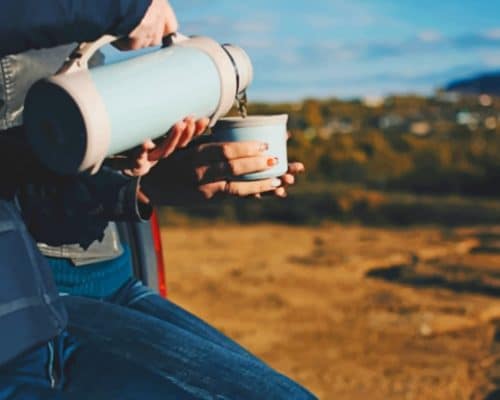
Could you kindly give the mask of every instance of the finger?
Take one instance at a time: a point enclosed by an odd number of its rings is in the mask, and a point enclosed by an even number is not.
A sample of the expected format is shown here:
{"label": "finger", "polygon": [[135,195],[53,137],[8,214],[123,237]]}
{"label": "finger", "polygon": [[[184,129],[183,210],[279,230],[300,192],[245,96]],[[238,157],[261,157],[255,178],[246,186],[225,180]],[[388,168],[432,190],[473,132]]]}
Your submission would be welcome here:
{"label": "finger", "polygon": [[214,143],[207,143],[199,146],[195,161],[200,165],[216,161],[224,161],[248,157],[253,157],[261,155],[269,149],[269,145],[266,143],[255,141],[250,141],[246,142],[236,142]]}
{"label": "finger", "polygon": [[143,176],[147,174],[154,165],[156,165],[157,161],[148,161],[148,155],[149,157],[148,151],[144,150],[135,158],[133,168],[129,168],[124,170],[125,174],[133,176]]}
{"label": "finger", "polygon": [[161,159],[169,156],[175,149],[186,126],[186,122],[180,122],[174,125],[163,142],[155,149],[149,154],[149,161],[157,161]]}
{"label": "finger", "polygon": [[133,161],[134,163],[134,167],[136,168],[140,168],[144,163],[148,162],[148,159],[149,155],[147,150],[143,147],[139,153],[137,155]]}
{"label": "finger", "polygon": [[282,198],[286,198],[287,197],[287,193],[285,188],[284,187],[280,187],[274,191],[274,194],[278,197]]}
{"label": "finger", "polygon": [[158,46],[162,45],[163,41],[163,31],[161,30],[157,30],[154,35],[153,40],[152,46]]}
{"label": "finger", "polygon": [[189,117],[184,120],[185,124],[186,122],[186,127],[183,131],[179,140],[177,147],[186,147],[192,139],[195,133],[196,128],[196,124],[194,118],[190,117]]}
{"label": "finger", "polygon": [[153,162],[146,161],[148,162],[146,162],[135,167],[136,168],[122,170],[127,175],[135,177],[140,177],[145,175],[148,174],[151,169],[152,168],[158,163],[157,161]]}
{"label": "finger", "polygon": [[224,180],[217,180],[219,181],[207,183],[199,186],[199,190],[202,195],[204,199],[210,200],[218,194],[225,193],[228,182]]}
{"label": "finger", "polygon": [[150,200],[139,188],[137,191],[137,200],[142,203],[145,204],[150,204]]}
{"label": "finger", "polygon": [[156,148],[156,144],[150,139],[148,139],[143,143],[142,148],[145,151],[150,151]]}
{"label": "finger", "polygon": [[147,10],[139,25],[129,34],[129,38],[138,40],[134,42],[130,41],[128,45],[123,46],[123,50],[137,49],[149,46],[154,46],[160,44],[163,36],[177,31],[178,29],[178,24],[176,16],[172,8],[168,2],[164,0],[152,0],[150,5]]}
{"label": "finger", "polygon": [[178,32],[179,28],[179,24],[177,20],[177,18],[174,11],[171,6],[167,3],[166,11],[166,15],[164,29],[163,36],[166,36],[173,33]]}
{"label": "finger", "polygon": [[240,197],[244,197],[275,191],[282,183],[280,179],[274,178],[275,179],[270,179],[258,181],[240,182],[234,181],[227,184],[225,188],[225,193],[234,196]]}
{"label": "finger", "polygon": [[259,172],[267,170],[277,165],[278,159],[274,157],[264,156],[259,156],[255,157],[249,157],[237,159],[229,161],[223,161],[212,163],[207,166],[197,168],[198,174],[199,181],[213,181],[235,177],[251,173]]}
{"label": "finger", "polygon": [[242,158],[234,160],[227,162],[230,168],[229,170],[232,176],[239,176],[255,172],[260,172],[275,167],[279,161],[277,157],[262,156],[252,157]]}
{"label": "finger", "polygon": [[164,151],[160,154],[160,158],[165,158],[172,154],[177,147],[178,147],[178,143],[181,138],[183,133],[186,128],[186,122],[182,122],[175,125],[168,136],[166,142]]}
{"label": "finger", "polygon": [[286,174],[280,178],[282,179],[284,185],[288,186],[289,185],[293,185],[295,182],[295,177],[291,174]]}
{"label": "finger", "polygon": [[288,164],[288,173],[291,174],[296,175],[305,172],[305,168],[303,163],[297,162],[293,162]]}
{"label": "finger", "polygon": [[204,133],[206,130],[209,124],[210,120],[207,118],[203,118],[196,121],[195,134],[197,136],[198,136]]}
{"label": "finger", "polygon": [[153,39],[154,36],[153,36],[151,31],[148,31],[144,36],[144,48],[149,47],[152,45]]}
{"label": "finger", "polygon": [[128,50],[138,50],[144,48],[148,46],[148,43],[146,38],[140,37],[142,38],[130,38],[128,42],[128,47],[126,44],[125,49]]}
{"label": "finger", "polygon": [[238,182],[229,182],[224,180],[208,183],[200,186],[199,189],[205,199],[210,199],[219,194],[224,194],[238,197],[259,196],[265,193],[273,193],[282,183],[280,179],[276,178],[258,181]]}

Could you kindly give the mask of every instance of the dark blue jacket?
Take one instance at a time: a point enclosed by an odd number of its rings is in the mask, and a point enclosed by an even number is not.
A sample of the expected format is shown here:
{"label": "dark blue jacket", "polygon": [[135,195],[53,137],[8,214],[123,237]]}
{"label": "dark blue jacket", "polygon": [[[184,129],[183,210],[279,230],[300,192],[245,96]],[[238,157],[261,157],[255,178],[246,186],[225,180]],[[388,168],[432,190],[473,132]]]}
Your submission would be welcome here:
{"label": "dark blue jacket", "polygon": [[[61,332],[66,325],[66,314],[61,304],[46,261],[39,253],[18,212],[14,197],[18,185],[33,182],[52,181],[54,176],[40,167],[23,142],[22,128],[0,132],[0,346],[0,366],[24,352],[44,343]],[[68,43],[93,40],[106,33],[122,36],[126,35],[142,20],[151,0],[0,0],[0,56],[16,53],[35,48],[46,48]]]}
{"label": "dark blue jacket", "polygon": [[150,4],[152,0],[0,0],[0,56],[17,53],[32,49],[48,48],[63,44],[88,41],[94,40],[106,33],[113,34],[117,36],[126,36],[138,25]]}

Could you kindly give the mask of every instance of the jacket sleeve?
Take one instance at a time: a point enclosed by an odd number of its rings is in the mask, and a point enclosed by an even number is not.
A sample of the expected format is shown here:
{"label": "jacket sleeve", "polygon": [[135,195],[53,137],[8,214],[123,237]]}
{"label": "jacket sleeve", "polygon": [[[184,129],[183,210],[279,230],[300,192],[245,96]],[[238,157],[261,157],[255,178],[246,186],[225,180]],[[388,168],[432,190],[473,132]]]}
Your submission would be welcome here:
{"label": "jacket sleeve", "polygon": [[150,218],[152,211],[150,206],[139,203],[137,199],[137,191],[139,179],[125,176],[107,167],[103,167],[96,175],[82,174],[75,176],[60,176],[43,167],[32,153],[24,137],[23,126],[0,132],[0,198],[9,199],[16,197],[22,207],[27,226],[36,239],[52,245],[79,243],[85,247],[100,237],[109,221],[143,221]]}
{"label": "jacket sleeve", "polygon": [[126,36],[140,23],[152,0],[0,0],[0,56],[22,52],[31,49],[46,48],[69,43],[91,41],[96,39],[104,34],[112,34],[118,36]]}
{"label": "jacket sleeve", "polygon": [[123,221],[140,222],[150,218],[152,211],[151,206],[139,203],[137,199],[137,190],[140,179],[128,177],[104,166],[96,175],[81,174],[77,176],[67,177],[56,177],[50,182],[26,185],[18,191],[17,198],[22,210],[24,220],[29,231],[36,240],[54,246],[79,243],[84,249],[96,240],[102,240],[105,229],[109,221]]}

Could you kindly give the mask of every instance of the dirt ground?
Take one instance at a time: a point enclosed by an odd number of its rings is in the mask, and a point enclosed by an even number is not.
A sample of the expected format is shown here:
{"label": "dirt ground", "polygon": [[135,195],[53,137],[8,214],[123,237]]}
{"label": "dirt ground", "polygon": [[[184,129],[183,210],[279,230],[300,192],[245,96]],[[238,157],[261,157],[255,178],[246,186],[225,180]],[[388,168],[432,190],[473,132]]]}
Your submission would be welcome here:
{"label": "dirt ground", "polygon": [[164,228],[163,235],[170,298],[216,326],[276,368],[309,388],[322,399],[496,399],[495,385],[500,382],[500,303],[500,228],[466,228],[453,230],[437,228],[383,229],[335,225],[318,228],[307,228],[269,225],[247,226],[214,226],[186,228]]}

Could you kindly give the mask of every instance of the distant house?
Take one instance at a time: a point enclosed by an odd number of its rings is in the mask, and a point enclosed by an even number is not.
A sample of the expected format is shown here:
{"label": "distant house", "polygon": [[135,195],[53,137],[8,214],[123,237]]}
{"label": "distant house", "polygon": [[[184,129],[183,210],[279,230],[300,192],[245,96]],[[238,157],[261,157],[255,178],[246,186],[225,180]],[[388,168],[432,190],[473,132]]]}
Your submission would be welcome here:
{"label": "distant house", "polygon": [[431,131],[431,125],[429,122],[425,121],[415,121],[417,122],[412,122],[410,126],[410,132],[415,135],[418,136],[424,136],[428,135]]}
{"label": "distant house", "polygon": [[497,117],[493,116],[488,116],[490,117],[485,118],[484,123],[485,128],[491,130],[492,130],[496,129],[498,125],[498,121]]}
{"label": "distant house", "polygon": [[325,139],[329,139],[331,136],[339,134],[351,134],[356,129],[354,122],[351,118],[341,117],[337,117],[329,120],[326,125],[319,129],[317,133],[319,137]]}
{"label": "distant house", "polygon": [[382,116],[379,120],[379,124],[378,124],[380,129],[383,130],[400,127],[405,123],[405,119],[399,115],[397,114],[389,114]]}
{"label": "distant house", "polygon": [[385,102],[385,98],[382,96],[367,96],[362,99],[362,104],[365,106],[369,108],[377,108],[383,106]]}
{"label": "distant house", "polygon": [[481,94],[480,96],[479,94],[478,100],[479,104],[484,107],[490,107],[493,103],[493,97],[487,94]]}
{"label": "distant house", "polygon": [[457,103],[460,99],[460,94],[456,92],[450,92],[442,90],[438,90],[436,93],[436,98],[441,101],[451,103]]}
{"label": "distant house", "polygon": [[473,113],[468,111],[461,111],[456,114],[456,120],[457,124],[461,125],[465,125],[469,127],[471,129],[476,129],[478,126],[480,122],[480,117],[477,113]]}

